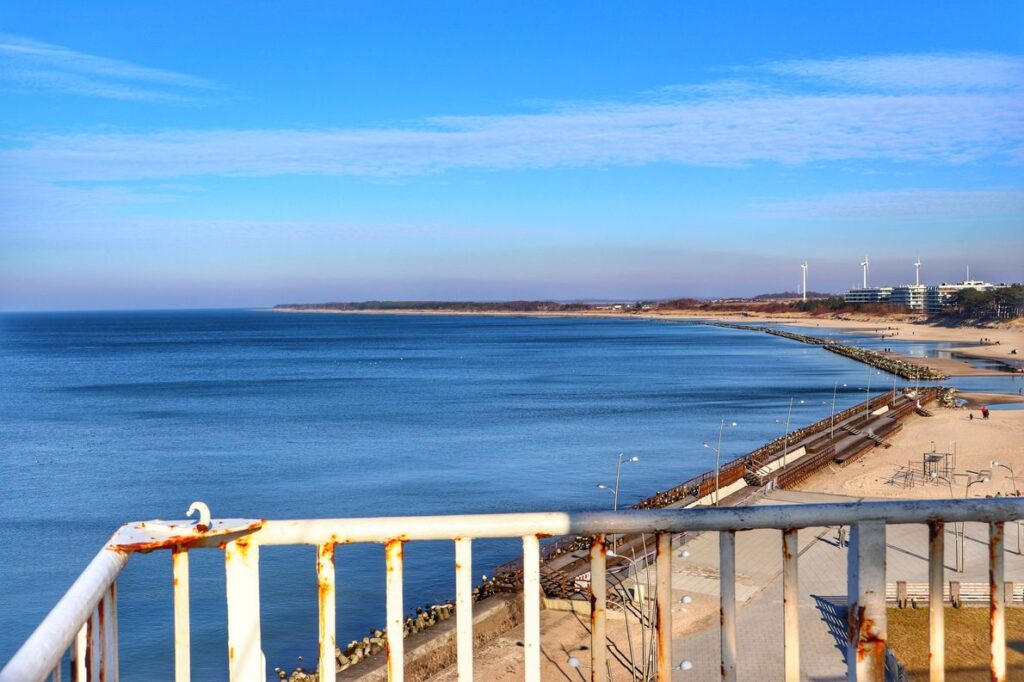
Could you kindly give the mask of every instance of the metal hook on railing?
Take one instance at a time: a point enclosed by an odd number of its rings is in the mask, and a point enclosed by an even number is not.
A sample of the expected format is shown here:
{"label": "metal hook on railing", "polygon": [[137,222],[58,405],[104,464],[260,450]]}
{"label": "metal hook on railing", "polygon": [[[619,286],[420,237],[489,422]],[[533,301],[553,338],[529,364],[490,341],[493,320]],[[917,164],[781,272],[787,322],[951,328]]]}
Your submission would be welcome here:
{"label": "metal hook on railing", "polygon": [[211,525],[211,513],[208,505],[201,501],[195,501],[190,506],[187,512],[186,516],[191,517],[198,511],[199,517],[195,524],[196,531],[205,532],[209,530]]}

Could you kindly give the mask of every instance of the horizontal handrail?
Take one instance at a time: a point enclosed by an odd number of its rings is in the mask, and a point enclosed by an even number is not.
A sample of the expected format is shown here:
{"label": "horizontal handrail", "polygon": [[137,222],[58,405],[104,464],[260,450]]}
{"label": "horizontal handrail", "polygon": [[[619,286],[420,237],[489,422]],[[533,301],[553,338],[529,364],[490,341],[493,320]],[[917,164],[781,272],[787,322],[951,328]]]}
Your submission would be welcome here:
{"label": "horizontal handrail", "polygon": [[553,512],[543,513],[323,519],[304,521],[267,521],[248,538],[259,545],[372,543],[376,542],[426,540],[448,540],[466,537],[510,538],[528,535],[580,535],[762,529],[767,528],[781,529],[831,525],[844,525],[871,520],[895,524],[929,523],[937,520],[991,522],[1008,521],[1024,517],[1024,498],[918,500],[651,510],[626,510],[615,512]]}

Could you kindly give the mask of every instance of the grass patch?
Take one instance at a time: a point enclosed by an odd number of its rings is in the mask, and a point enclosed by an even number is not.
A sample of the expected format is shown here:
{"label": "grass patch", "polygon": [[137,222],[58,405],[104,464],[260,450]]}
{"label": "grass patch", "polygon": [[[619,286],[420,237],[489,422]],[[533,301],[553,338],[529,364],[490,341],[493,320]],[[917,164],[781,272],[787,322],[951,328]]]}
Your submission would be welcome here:
{"label": "grass patch", "polygon": [[[945,653],[946,681],[953,682],[988,679],[989,663],[989,609],[968,607],[959,609],[945,608]],[[888,645],[906,669],[912,680],[927,680],[929,669],[928,653],[929,631],[929,614],[927,608],[909,609],[889,608],[888,613]],[[1007,621],[1007,674],[1009,680],[1024,680],[1024,608],[1010,607],[1006,608]]]}

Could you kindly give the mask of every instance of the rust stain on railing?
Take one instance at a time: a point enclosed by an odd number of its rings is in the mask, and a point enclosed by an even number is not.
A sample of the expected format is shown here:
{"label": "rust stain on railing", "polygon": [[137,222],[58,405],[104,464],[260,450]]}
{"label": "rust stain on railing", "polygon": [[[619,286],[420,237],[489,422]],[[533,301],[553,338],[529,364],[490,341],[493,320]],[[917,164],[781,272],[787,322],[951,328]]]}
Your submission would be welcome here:
{"label": "rust stain on railing", "polygon": [[259,530],[265,522],[261,519],[247,520],[242,524],[220,527],[211,527],[200,530],[204,526],[187,526],[179,525],[175,522],[165,524],[159,521],[141,522],[127,526],[113,538],[108,548],[117,551],[139,553],[145,553],[157,550],[187,548],[210,539],[223,536],[221,547],[239,535],[245,535]]}
{"label": "rust stain on railing", "polygon": [[885,638],[877,636],[878,628],[874,620],[866,616],[864,607],[855,602],[850,607],[850,633],[851,641],[856,641],[856,651],[857,661],[871,660],[875,667],[871,672],[871,679],[883,680],[884,676],[887,644]]}

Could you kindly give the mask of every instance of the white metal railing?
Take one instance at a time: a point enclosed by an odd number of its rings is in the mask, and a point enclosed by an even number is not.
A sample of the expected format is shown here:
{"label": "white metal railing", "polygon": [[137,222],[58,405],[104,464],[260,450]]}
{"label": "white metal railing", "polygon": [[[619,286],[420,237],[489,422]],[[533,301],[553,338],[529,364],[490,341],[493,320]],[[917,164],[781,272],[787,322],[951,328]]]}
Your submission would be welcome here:
{"label": "white metal railing", "polygon": [[887,524],[929,524],[929,553],[931,680],[944,679],[943,618],[944,524],[948,522],[984,522],[990,530],[991,679],[1006,680],[1003,523],[1024,518],[1024,498],[1000,498],[626,511],[602,513],[548,513],[271,521],[240,519],[132,523],[119,529],[0,673],[0,682],[60,679],[61,659],[70,649],[74,680],[118,680],[116,579],[133,552],[165,550],[171,553],[174,575],[175,680],[190,680],[190,650],[188,557],[191,550],[220,547],[226,556],[229,678],[234,682],[264,681],[266,667],[261,648],[259,596],[259,549],[271,545],[315,545],[319,593],[319,671],[321,681],[335,677],[335,589],[334,548],[341,543],[383,543],[386,548],[387,669],[389,681],[403,680],[403,545],[410,541],[449,540],[455,543],[457,668],[460,681],[472,680],[472,539],[521,537],[523,550],[525,680],[540,681],[540,536],[592,536],[590,555],[592,622],[592,680],[606,680],[606,535],[655,534],[655,604],[656,680],[671,679],[671,544],[673,534],[688,531],[717,531],[720,535],[721,678],[735,681],[738,654],[736,642],[735,533],[755,529],[779,529],[783,564],[784,669],[787,682],[799,680],[797,528],[840,525],[852,527],[848,553],[848,587],[851,635],[847,657],[850,679],[883,681],[886,657],[886,612],[885,537]]}

